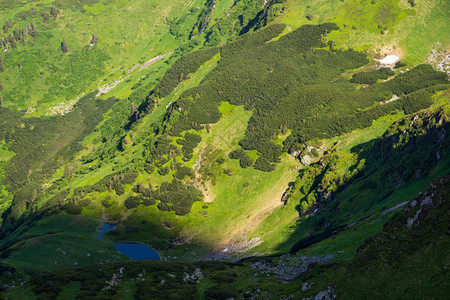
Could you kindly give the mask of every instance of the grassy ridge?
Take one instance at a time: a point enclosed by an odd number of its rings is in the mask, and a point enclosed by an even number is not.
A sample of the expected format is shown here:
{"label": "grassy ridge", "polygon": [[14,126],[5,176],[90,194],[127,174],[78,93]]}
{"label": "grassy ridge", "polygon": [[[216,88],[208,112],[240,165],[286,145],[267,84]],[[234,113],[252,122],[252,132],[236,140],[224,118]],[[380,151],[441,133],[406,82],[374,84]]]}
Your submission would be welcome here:
{"label": "grassy ridge", "polygon": [[[36,23],[38,34],[35,39],[27,38],[27,43],[5,53],[4,59],[7,75],[3,76],[5,105],[23,109],[33,105],[51,102],[53,104],[68,100],[74,100],[85,92],[128,76],[128,72],[136,64],[143,64],[153,57],[175,50],[182,42],[170,34],[166,19],[180,14],[189,8],[200,4],[201,1],[187,3],[181,2],[160,3],[153,1],[134,1],[131,5],[123,1],[118,1],[106,4],[98,1],[90,2],[84,5],[60,1],[53,4],[59,11],[57,18],[51,18],[46,22],[42,22],[41,12],[50,12],[51,1],[41,1],[32,5],[38,7],[36,14],[31,13],[32,4],[17,6],[15,11],[26,12],[28,16],[26,20],[11,17],[12,10],[2,17],[4,23],[10,17],[15,27],[21,28],[30,23]],[[65,54],[61,53],[60,44],[64,38],[66,39],[69,51]],[[98,41],[95,47],[88,46],[93,34],[97,35]],[[189,28],[196,20],[195,16],[186,20],[183,26]],[[141,73],[137,79],[149,71],[139,72],[139,67],[134,73]],[[22,65],[21,69],[17,68],[18,63]],[[134,27],[138,30],[127,30]]]}
{"label": "grassy ridge", "polygon": [[[446,32],[450,29],[450,24],[446,15],[449,3],[444,0],[429,0],[417,2],[413,9],[407,1],[392,0],[386,1],[369,1],[359,0],[328,2],[320,0],[309,1],[288,1],[285,5],[286,13],[275,21],[288,25],[291,30],[305,24],[318,24],[324,22],[335,22],[340,27],[340,31],[333,31],[328,38],[336,42],[337,47],[350,48],[368,51],[375,56],[390,54],[395,54],[405,59],[409,64],[414,65],[423,61],[430,53],[434,47],[441,47],[448,48],[450,41]],[[314,17],[310,22],[306,17],[309,13]]]}

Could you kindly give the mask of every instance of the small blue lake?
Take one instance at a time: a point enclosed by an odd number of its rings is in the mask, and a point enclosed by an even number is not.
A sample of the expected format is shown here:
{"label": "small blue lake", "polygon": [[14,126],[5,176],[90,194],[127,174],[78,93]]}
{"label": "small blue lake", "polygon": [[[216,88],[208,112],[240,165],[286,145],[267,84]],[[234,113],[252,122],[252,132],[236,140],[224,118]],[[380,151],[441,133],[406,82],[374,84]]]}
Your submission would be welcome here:
{"label": "small blue lake", "polygon": [[[124,255],[132,259],[137,260],[160,260],[159,254],[152,248],[142,244],[136,243],[116,243],[114,245],[119,252]],[[115,225],[107,223],[104,223],[96,230],[100,232],[96,236],[96,238],[102,241],[107,241],[102,235],[115,228]]]}
{"label": "small blue lake", "polygon": [[160,257],[158,253],[153,249],[145,245],[137,243],[119,243],[115,244],[115,246],[120,253],[132,259],[137,260],[160,260]]}

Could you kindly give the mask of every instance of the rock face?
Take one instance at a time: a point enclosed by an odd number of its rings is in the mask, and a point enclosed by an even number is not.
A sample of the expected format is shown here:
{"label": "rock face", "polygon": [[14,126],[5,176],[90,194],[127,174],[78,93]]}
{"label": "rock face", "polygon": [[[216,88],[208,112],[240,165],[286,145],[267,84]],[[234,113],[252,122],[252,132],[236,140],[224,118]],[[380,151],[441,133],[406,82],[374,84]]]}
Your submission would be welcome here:
{"label": "rock face", "polygon": [[336,299],[337,296],[334,290],[330,287],[327,288],[329,289],[322,291],[321,290],[318,294],[317,293],[313,299],[316,300],[332,300]]}
{"label": "rock face", "polygon": [[433,49],[432,53],[430,55],[427,59],[426,62],[430,63],[436,67],[439,70],[447,73],[448,76],[450,76],[450,51]]}
{"label": "rock face", "polygon": [[335,255],[324,255],[308,257],[308,256],[284,255],[270,262],[266,260],[261,260],[253,263],[250,267],[258,271],[258,274],[264,274],[273,275],[279,278],[290,281],[294,279],[303,273],[308,271],[311,265],[318,263],[324,264],[332,261]]}
{"label": "rock face", "polygon": [[305,283],[302,285],[302,292],[305,292],[311,288],[312,284],[307,282],[303,282]]}
{"label": "rock face", "polygon": [[409,217],[406,222],[407,227],[412,227],[416,222],[419,218],[422,211],[422,208],[424,205],[431,206],[433,205],[433,201],[432,198],[436,195],[436,191],[433,182],[430,189],[423,193],[419,193],[419,195],[413,200],[411,202],[405,209],[406,212],[410,211],[414,209],[417,209],[414,215],[414,216]]}
{"label": "rock face", "polygon": [[305,156],[301,156],[300,159],[301,163],[305,166],[308,166],[310,163],[311,165],[312,159],[309,155],[303,155]]}

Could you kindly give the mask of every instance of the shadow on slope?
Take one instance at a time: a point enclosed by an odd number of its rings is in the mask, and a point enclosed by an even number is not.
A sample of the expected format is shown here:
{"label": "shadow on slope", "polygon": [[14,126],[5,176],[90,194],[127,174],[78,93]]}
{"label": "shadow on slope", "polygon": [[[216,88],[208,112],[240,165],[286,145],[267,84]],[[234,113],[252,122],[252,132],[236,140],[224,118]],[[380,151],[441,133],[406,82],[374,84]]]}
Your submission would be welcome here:
{"label": "shadow on slope", "polygon": [[[420,191],[425,189],[433,179],[438,176],[447,175],[449,162],[448,156],[449,142],[447,135],[450,129],[450,124],[443,108],[441,108],[435,112],[425,111],[405,117],[392,125],[381,138],[358,146],[351,149],[352,153],[357,153],[358,160],[352,165],[343,170],[338,157],[333,151],[318,162],[302,170],[295,188],[300,189],[308,186],[297,208],[302,217],[294,232],[287,241],[279,246],[279,249],[291,248],[291,254],[299,251],[352,227],[359,222],[370,219],[374,221],[379,213],[404,201],[410,200]],[[319,175],[308,179],[308,172],[315,172]],[[355,243],[354,248],[360,246]]]}

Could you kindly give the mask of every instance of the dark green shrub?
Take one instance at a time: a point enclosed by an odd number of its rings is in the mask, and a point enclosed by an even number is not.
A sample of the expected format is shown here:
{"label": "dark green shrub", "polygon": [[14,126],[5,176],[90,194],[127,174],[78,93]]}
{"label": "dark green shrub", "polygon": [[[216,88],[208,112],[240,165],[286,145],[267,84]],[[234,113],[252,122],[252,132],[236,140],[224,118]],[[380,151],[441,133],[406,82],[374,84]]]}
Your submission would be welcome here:
{"label": "dark green shrub", "polygon": [[181,82],[186,79],[186,77],[189,73],[193,73],[205,62],[210,59],[220,51],[217,47],[209,49],[198,51],[185,55],[177,60],[172,66],[166,73],[162,79],[155,88],[155,93],[160,96],[164,97],[170,94],[175,87]]}
{"label": "dark green shrub", "polygon": [[161,202],[159,203],[158,203],[157,207],[162,211],[171,211],[173,210],[173,206],[167,203]]}
{"label": "dark green shrub", "polygon": [[78,201],[78,204],[83,207],[86,207],[91,204],[92,200],[89,198],[84,198],[86,199],[82,199]]}
{"label": "dark green shrub", "polygon": [[256,160],[254,164],[254,168],[265,172],[270,172],[274,170],[275,169],[275,165],[269,162],[265,157],[261,156],[256,159]]}
{"label": "dark green shrub", "polygon": [[188,161],[192,158],[193,154],[193,150],[198,144],[201,140],[201,138],[199,135],[190,133],[189,132],[184,135],[184,139],[178,139],[177,142],[178,144],[182,145],[182,151],[184,155],[183,159],[184,161]]}
{"label": "dark green shrub", "polygon": [[405,64],[404,62],[400,60],[401,61],[396,62],[395,67],[396,68],[400,68],[406,66],[406,62]]}
{"label": "dark green shrub", "polygon": [[193,173],[191,168],[185,166],[181,166],[180,168],[179,166],[174,176],[175,178],[179,180],[181,180],[185,178],[187,176],[193,176]]}
{"label": "dark green shrub", "polygon": [[113,181],[112,186],[115,191],[117,195],[120,195],[124,194],[124,188],[122,183],[121,182],[116,180],[117,181]]}
{"label": "dark green shrub", "polygon": [[127,209],[130,209],[138,207],[141,203],[141,199],[140,197],[132,196],[125,200],[124,204]]}
{"label": "dark green shrub", "polygon": [[144,170],[149,174],[152,174],[154,172],[155,168],[154,166],[148,163],[147,162],[144,166]]}
{"label": "dark green shrub", "polygon": [[206,290],[205,295],[208,299],[215,299],[219,300],[234,299],[239,295],[232,285],[228,284],[218,284]]}
{"label": "dark green shrub", "polygon": [[386,79],[390,76],[393,76],[395,73],[389,68],[381,68],[379,69],[374,71],[368,72],[362,72],[354,74],[351,80],[350,81],[354,83],[365,84],[370,84],[368,85],[374,84],[380,79]]}
{"label": "dark green shrub", "polygon": [[240,158],[240,164],[241,168],[247,168],[253,165],[253,161],[246,153],[244,156]]}
{"label": "dark green shrub", "polygon": [[143,205],[146,206],[150,206],[155,204],[157,202],[153,199],[147,198],[144,198],[143,201]]}
{"label": "dark green shrub", "polygon": [[110,198],[106,198],[102,200],[101,203],[103,207],[108,208],[112,206],[112,202],[111,202]]}
{"label": "dark green shrub", "polygon": [[81,214],[82,212],[82,206],[74,203],[68,203],[64,205],[63,205],[62,209],[66,211],[68,214],[77,215]]}
{"label": "dark green shrub", "polygon": [[162,167],[158,169],[158,173],[162,176],[167,175],[169,173],[170,169],[167,167]]}
{"label": "dark green shrub", "polygon": [[234,159],[239,159],[245,156],[246,155],[247,155],[245,151],[243,149],[239,148],[239,149],[234,150],[228,154],[229,158]]}

